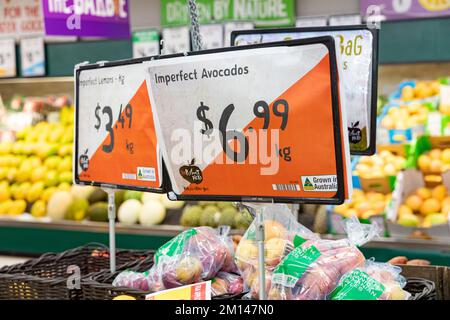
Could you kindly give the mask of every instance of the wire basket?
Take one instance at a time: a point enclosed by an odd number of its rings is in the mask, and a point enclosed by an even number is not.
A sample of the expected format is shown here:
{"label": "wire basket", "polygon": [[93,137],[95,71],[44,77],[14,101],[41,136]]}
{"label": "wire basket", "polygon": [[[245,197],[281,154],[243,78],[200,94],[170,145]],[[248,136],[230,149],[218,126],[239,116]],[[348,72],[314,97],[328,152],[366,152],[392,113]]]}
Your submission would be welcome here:
{"label": "wire basket", "polygon": [[[110,273],[109,270],[104,270],[99,272],[91,274],[89,277],[84,278],[82,282],[83,294],[82,300],[110,300],[120,295],[132,296],[138,300],[144,300],[146,295],[151,292],[125,287],[116,287],[112,285],[113,281],[121,271],[118,271],[114,273]],[[139,263],[127,269],[136,272],[144,272],[150,269],[153,265],[153,257],[148,257]],[[235,295],[227,294],[212,297],[213,300],[234,300],[241,299],[244,293]]]}
{"label": "wire basket", "polygon": [[[87,245],[65,251],[61,253],[46,253],[38,258],[29,260],[23,263],[5,267],[0,269],[0,299],[29,300],[77,300],[83,297],[82,290],[83,288],[77,284],[82,282],[82,277],[88,277],[90,273],[95,273],[109,268],[109,250],[104,244],[92,243]],[[123,270],[132,267],[144,259],[149,255],[153,255],[153,251],[133,250],[117,250],[116,257],[117,270]]]}

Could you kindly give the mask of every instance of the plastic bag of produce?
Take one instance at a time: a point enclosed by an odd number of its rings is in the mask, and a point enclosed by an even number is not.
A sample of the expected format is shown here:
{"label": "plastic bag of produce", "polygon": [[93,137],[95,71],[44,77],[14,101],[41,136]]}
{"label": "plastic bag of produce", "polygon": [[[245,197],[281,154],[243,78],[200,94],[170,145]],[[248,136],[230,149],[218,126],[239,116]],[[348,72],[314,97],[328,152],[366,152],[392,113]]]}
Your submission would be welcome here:
{"label": "plastic bag of produce", "polygon": [[[297,245],[308,239],[319,239],[319,237],[311,231],[297,222],[286,204],[268,204],[260,207],[263,218],[265,230],[265,258],[266,280],[266,286],[270,289],[270,284],[271,272],[290,251]],[[258,253],[256,237],[256,232],[257,222],[254,220],[244,235],[236,249],[235,261],[244,280],[246,288],[250,290],[250,294],[253,298],[257,298],[259,290],[258,275]]]}
{"label": "plastic bag of produce", "polygon": [[348,238],[339,240],[326,240],[318,239],[308,240],[299,245],[286,256],[276,267],[273,271],[268,298],[276,300],[323,300],[330,294],[337,285],[341,277],[348,272],[358,267],[364,266],[365,260],[363,255],[356,246],[361,245],[369,241],[377,235],[378,229],[376,225],[369,225],[361,224],[355,216],[346,220],[346,225],[345,227]]}
{"label": "plastic bag of produce", "polygon": [[330,296],[330,300],[409,300],[410,294],[402,289],[406,285],[406,280],[400,274],[401,268],[382,263],[378,263],[371,261],[367,261],[364,267],[354,269],[343,276],[338,285],[333,291]]}
{"label": "plastic bag of produce", "polygon": [[[155,255],[155,263],[149,273],[154,276],[150,284],[151,291],[157,291],[161,289],[167,289],[212,279],[224,266],[228,270],[235,268],[232,264],[233,250],[233,246],[226,235],[220,235],[216,230],[209,227],[197,227],[183,232],[159,248]],[[154,281],[157,274],[157,281]]]}
{"label": "plastic bag of produce", "polygon": [[125,270],[118,275],[114,280],[112,284],[116,287],[125,287],[137,289],[144,291],[149,291],[148,272],[141,273],[139,272],[134,272],[129,270]]}
{"label": "plastic bag of produce", "polygon": [[393,266],[387,263],[378,263],[371,260],[367,260],[364,266],[359,268],[354,269],[344,275],[337,286],[330,295],[330,300],[407,300],[411,296],[409,292],[402,290],[406,283],[406,279],[400,275],[401,271],[401,267]]}
{"label": "plastic bag of produce", "polygon": [[234,274],[226,272],[219,272],[216,277],[212,279],[211,289],[213,296],[218,296],[228,294],[235,295],[239,294],[243,292],[243,280],[241,276]]}

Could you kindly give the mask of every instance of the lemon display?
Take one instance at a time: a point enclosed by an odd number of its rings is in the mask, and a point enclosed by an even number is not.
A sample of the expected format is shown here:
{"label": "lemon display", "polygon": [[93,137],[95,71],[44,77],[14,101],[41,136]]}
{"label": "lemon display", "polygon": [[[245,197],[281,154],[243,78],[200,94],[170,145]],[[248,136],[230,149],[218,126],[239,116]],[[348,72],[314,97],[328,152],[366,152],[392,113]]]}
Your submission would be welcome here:
{"label": "lemon display", "polygon": [[61,115],[59,123],[51,123],[44,121],[26,127],[16,132],[16,142],[0,142],[0,214],[15,215],[20,215],[28,209],[33,216],[41,217],[46,215],[47,203],[55,192],[59,190],[70,190],[72,179],[72,152],[74,107],[63,107],[60,111]]}

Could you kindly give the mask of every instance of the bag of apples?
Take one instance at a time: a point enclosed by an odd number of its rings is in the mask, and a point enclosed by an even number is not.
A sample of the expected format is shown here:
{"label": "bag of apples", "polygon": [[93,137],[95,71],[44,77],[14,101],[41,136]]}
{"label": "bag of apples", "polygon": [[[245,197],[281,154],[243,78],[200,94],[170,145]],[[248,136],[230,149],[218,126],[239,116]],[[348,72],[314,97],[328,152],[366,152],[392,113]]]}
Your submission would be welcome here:
{"label": "bag of apples", "polygon": [[[308,240],[318,240],[320,237],[296,221],[288,206],[284,204],[270,204],[265,205],[260,208],[264,223],[265,237],[264,241],[266,288],[270,290],[270,283],[272,272],[282,259],[290,253],[298,243]],[[258,266],[258,251],[256,237],[256,220],[254,220],[242,238],[237,247],[235,257],[235,261],[251,298],[257,299],[259,295]]]}
{"label": "bag of apples", "polygon": [[311,239],[309,240],[297,241],[295,247],[273,270],[268,298],[274,300],[325,300],[337,285],[341,277],[348,272],[356,268],[364,266],[365,260],[364,256],[357,247],[373,239],[378,233],[379,229],[376,224],[361,224],[355,216],[345,220],[345,229],[348,238],[337,240]]}
{"label": "bag of apples", "polygon": [[372,260],[367,260],[364,266],[351,270],[343,276],[339,282],[338,286],[334,289],[329,298],[332,300],[408,300],[411,294],[403,289],[407,282],[405,278],[399,274],[402,272],[400,267],[392,265],[388,263],[379,263]]}

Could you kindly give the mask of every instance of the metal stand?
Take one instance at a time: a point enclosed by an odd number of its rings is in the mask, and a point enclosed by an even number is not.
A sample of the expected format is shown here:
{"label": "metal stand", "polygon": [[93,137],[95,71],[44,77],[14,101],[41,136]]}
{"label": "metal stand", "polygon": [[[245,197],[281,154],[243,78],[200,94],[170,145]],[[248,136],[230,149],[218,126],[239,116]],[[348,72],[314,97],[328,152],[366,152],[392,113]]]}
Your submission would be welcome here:
{"label": "metal stand", "polygon": [[109,231],[109,236],[110,266],[110,270],[113,274],[116,270],[116,248],[115,225],[116,216],[115,199],[115,190],[110,188],[102,188],[108,195],[108,209]]}
{"label": "metal stand", "polygon": [[259,289],[259,300],[266,300],[266,290],[265,267],[265,252],[264,248],[265,234],[264,221],[261,207],[256,210],[256,233],[255,237],[257,242],[258,252],[258,263]]}
{"label": "metal stand", "polygon": [[198,51],[202,49],[202,40],[201,35],[199,29],[198,15],[198,11],[197,7],[196,0],[189,0],[188,3],[188,7],[190,16],[191,26],[191,37],[192,41],[193,51]]}

